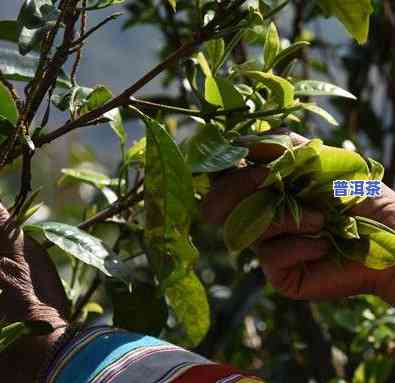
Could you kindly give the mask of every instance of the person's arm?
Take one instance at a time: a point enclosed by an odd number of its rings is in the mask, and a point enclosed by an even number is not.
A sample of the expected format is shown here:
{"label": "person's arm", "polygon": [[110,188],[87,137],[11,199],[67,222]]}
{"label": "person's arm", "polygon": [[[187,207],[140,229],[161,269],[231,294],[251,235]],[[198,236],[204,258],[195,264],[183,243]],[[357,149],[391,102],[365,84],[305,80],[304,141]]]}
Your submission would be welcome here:
{"label": "person's arm", "polygon": [[53,345],[66,329],[69,310],[68,302],[61,282],[54,266],[47,254],[37,243],[30,239],[26,238],[10,219],[9,215],[5,208],[0,204],[0,287],[2,291],[0,295],[0,317],[3,322],[13,323],[20,321],[45,321],[51,324],[55,330],[50,334],[45,336],[25,336],[18,341],[5,352],[0,354],[0,368],[2,381],[21,383],[33,382],[40,368],[48,357]]}
{"label": "person's arm", "polygon": [[26,321],[47,321],[57,330],[46,336],[25,336],[0,354],[1,381],[17,383],[79,383],[96,382],[129,383],[134,382],[153,383],[170,380],[175,383],[194,382],[214,383],[224,381],[246,383],[262,382],[246,376],[230,366],[215,363],[186,350],[158,339],[107,326],[80,328],[73,325],[68,327],[69,307],[65,293],[55,268],[45,250],[32,240],[25,237],[10,220],[9,215],[5,208],[0,203],[0,290],[0,315],[5,322]]}

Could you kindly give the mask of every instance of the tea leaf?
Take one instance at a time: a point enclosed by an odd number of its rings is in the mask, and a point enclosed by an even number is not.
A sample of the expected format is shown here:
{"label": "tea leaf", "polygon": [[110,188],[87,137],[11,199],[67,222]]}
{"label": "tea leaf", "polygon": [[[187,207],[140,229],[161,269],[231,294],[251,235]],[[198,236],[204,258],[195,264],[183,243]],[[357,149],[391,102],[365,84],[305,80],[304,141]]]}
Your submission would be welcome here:
{"label": "tea leaf", "polygon": [[269,228],[275,216],[276,210],[283,198],[282,193],[275,193],[266,188],[255,193],[241,202],[232,212],[225,223],[224,232],[225,243],[231,253],[236,254],[247,248],[260,238],[263,233]]}

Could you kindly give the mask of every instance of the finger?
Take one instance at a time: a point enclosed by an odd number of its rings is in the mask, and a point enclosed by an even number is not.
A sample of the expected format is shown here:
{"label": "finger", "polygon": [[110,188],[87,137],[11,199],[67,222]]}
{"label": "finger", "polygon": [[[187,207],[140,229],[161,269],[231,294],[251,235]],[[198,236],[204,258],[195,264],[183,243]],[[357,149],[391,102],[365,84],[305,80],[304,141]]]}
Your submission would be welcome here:
{"label": "finger", "polygon": [[303,279],[300,285],[298,294],[303,296],[303,299],[316,300],[328,300],[342,298],[362,294],[368,294],[372,293],[372,286],[369,280],[369,271],[365,266],[358,262],[350,261],[346,261],[339,265],[331,257],[314,262],[306,263],[302,271],[303,275]]}
{"label": "finger", "polygon": [[[286,148],[280,145],[268,142],[257,142],[257,143],[249,145],[249,153],[248,158],[252,160],[264,163],[268,163],[277,159],[283,155],[286,150]],[[293,132],[292,133],[289,129],[283,128],[273,130],[269,131],[266,135],[288,135],[294,147],[309,142],[309,140],[302,136]]]}
{"label": "finger", "polygon": [[223,224],[230,213],[241,201],[257,191],[262,184],[268,172],[267,169],[260,167],[251,167],[247,168],[241,169],[222,177],[215,182],[211,190],[204,199],[201,205],[201,213],[204,222],[208,224]]}
{"label": "finger", "polygon": [[316,210],[313,210],[308,208],[302,207],[301,210],[300,224],[298,226],[294,218],[290,212],[286,212],[281,222],[272,224],[268,230],[264,234],[261,238],[261,240],[266,240],[284,234],[314,234],[318,232],[323,228],[324,224],[324,218],[323,214]]}
{"label": "finger", "polygon": [[295,146],[307,143],[310,140],[305,137],[294,132],[287,128],[283,127],[279,128],[277,128],[269,131],[267,134],[274,135],[272,134],[278,135],[285,134],[289,136],[290,137],[292,142]]}
{"label": "finger", "polygon": [[279,270],[289,269],[305,262],[309,262],[318,260],[326,256],[332,245],[325,239],[315,239],[301,238],[297,236],[283,236],[283,237],[270,240],[271,241],[263,241],[255,250],[260,260],[265,272],[274,273]]}

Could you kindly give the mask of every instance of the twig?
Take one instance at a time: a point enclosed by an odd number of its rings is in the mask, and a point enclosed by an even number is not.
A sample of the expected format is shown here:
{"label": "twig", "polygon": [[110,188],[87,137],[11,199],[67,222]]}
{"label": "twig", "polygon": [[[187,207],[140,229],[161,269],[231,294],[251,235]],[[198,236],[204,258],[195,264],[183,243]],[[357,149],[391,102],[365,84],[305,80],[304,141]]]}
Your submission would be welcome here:
{"label": "twig", "polygon": [[[132,96],[161,73],[175,64],[179,59],[190,56],[197,48],[202,43],[212,37],[217,29],[217,22],[225,15],[218,15],[199,32],[195,34],[194,38],[189,42],[184,44],[161,63],[155,67],[122,93],[102,106],[74,120],[67,121],[65,125],[46,135],[39,137],[34,143],[37,149],[82,126],[86,126],[91,121],[101,117],[102,115],[111,110],[123,106],[128,105]],[[239,0],[227,7],[226,11],[233,11],[248,0]],[[9,158],[10,161],[22,154],[20,150],[15,150]],[[72,43],[68,40],[67,48],[69,50]],[[67,56],[66,52],[62,54]]]}
{"label": "twig", "polygon": [[109,16],[108,17],[85,33],[81,33],[81,37],[74,41],[71,48],[71,52],[72,52],[77,48],[91,35],[106,24],[111,21],[116,19],[124,13],[120,12],[119,13],[115,13]]}
{"label": "twig", "polygon": [[132,97],[130,100],[129,104],[158,109],[163,111],[167,111],[179,114],[187,115],[191,116],[204,117],[210,118],[211,117],[228,115],[233,113],[246,111],[250,110],[248,106],[233,108],[222,110],[220,110],[206,114],[199,110],[196,110],[166,105],[144,100],[137,99]]}
{"label": "twig", "polygon": [[94,216],[83,222],[78,226],[80,229],[85,230],[96,224],[103,222],[112,217],[118,214],[139,202],[143,199],[143,193],[136,193],[142,184],[144,180],[140,180],[138,183],[128,195],[128,196],[118,200],[107,208],[98,213]]}
{"label": "twig", "polygon": [[[70,77],[73,88],[76,84],[76,75],[81,59],[83,44],[81,43],[82,44],[78,44],[78,46],[76,50],[76,56],[75,61],[73,65]],[[87,19],[86,10],[87,0],[83,0],[82,7],[81,17],[80,36],[83,36],[85,33]]]}

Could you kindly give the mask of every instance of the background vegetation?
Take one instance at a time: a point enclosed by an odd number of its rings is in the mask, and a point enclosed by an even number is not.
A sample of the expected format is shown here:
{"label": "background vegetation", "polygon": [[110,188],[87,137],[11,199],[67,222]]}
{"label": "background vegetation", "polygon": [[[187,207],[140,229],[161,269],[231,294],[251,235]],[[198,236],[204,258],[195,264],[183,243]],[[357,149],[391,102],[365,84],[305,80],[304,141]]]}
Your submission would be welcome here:
{"label": "background vegetation", "polygon": [[[50,249],[58,265],[77,315],[83,315],[89,320],[104,312],[111,321],[113,306],[118,323],[131,330],[159,334],[178,343],[195,347],[196,351],[206,356],[252,370],[272,382],[326,382],[392,382],[395,377],[391,357],[395,342],[395,311],[374,297],[360,297],[334,303],[294,302],[280,297],[268,284],[262,289],[264,277],[250,253],[244,252],[237,263],[229,257],[221,236],[198,222],[192,222],[192,235],[200,252],[196,273],[203,284],[209,301],[211,322],[208,335],[200,342],[209,325],[204,310],[208,309],[198,294],[187,297],[197,309],[184,319],[187,330],[178,326],[177,315],[168,316],[168,305],[158,293],[145,257],[146,249],[142,234],[143,225],[141,193],[144,141],[132,146],[130,141],[143,132],[136,110],[122,108],[125,131],[116,116],[111,116],[111,124],[120,145],[115,155],[108,155],[106,147],[100,141],[109,141],[108,124],[103,122],[100,113],[94,127],[84,127],[60,139],[61,143],[38,150],[32,161],[32,190],[44,185],[39,197],[46,204],[31,218],[30,223],[49,219],[74,225],[80,223],[96,237],[100,238],[129,264],[131,276],[121,271],[121,279],[133,280],[132,294],[120,283],[108,278],[57,248]],[[384,163],[386,168],[385,182],[393,186],[395,173],[395,85],[394,81],[395,7],[389,0],[373,1],[370,36],[367,44],[359,45],[348,36],[338,21],[324,22],[322,10],[315,1],[293,0],[275,18],[283,48],[296,41],[307,41],[311,44],[296,51],[298,62],[293,70],[294,77],[319,79],[340,85],[356,96],[359,100],[333,98],[320,101],[336,118],[338,125],[332,126],[314,114],[302,112],[301,119],[286,120],[287,125],[308,136],[323,137],[328,144],[349,147],[353,144],[359,151]],[[219,5],[209,1],[177,1],[177,13],[170,1],[133,0],[110,10],[126,12],[121,19],[125,30],[119,33],[119,38],[148,25],[154,28],[159,39],[157,57],[159,63],[194,37],[201,28],[205,14]],[[186,79],[191,62],[180,60],[178,65],[169,65],[161,78],[161,85],[131,104],[165,124],[168,132],[180,143],[197,126],[189,116],[180,116],[180,110],[162,107],[156,104],[195,110],[197,102]],[[0,21],[0,39],[6,42],[0,50],[0,68],[6,81],[32,80],[25,55],[23,73],[7,73],[4,63],[11,49],[16,50],[16,41],[22,53],[39,51],[43,35],[53,28],[57,16],[50,13],[37,19],[19,15],[19,24]],[[71,120],[100,106],[112,97],[107,88],[99,87],[95,97],[87,98],[94,86],[85,72],[83,80],[71,74],[80,61],[71,59],[63,68],[69,76],[66,82],[74,82],[73,92],[51,86],[47,87],[58,109],[68,110]],[[255,58],[267,57],[267,28],[249,14],[249,24],[242,39],[232,40],[240,27],[223,35],[228,47],[231,40],[236,42],[227,59],[224,70]],[[8,151],[7,166],[2,168],[1,197],[10,207],[26,182],[25,169],[28,156],[11,162],[14,153],[26,151],[30,137],[25,144],[20,134],[10,152],[10,136],[4,135],[0,158]],[[36,113],[28,118],[32,138],[37,147],[62,125],[65,117],[53,106],[48,120],[48,106],[44,101]],[[281,1],[265,1],[260,3],[262,14],[281,5]],[[89,21],[109,9],[87,12],[85,34],[94,24]],[[240,7],[235,7],[230,26],[247,17]],[[194,190],[203,195],[207,185],[207,178],[197,178]],[[128,64],[133,78],[140,58],[137,53]],[[87,146],[79,134],[79,130],[90,129],[91,141]],[[208,52],[222,47],[203,45],[202,51],[212,60],[217,56]],[[98,267],[113,274],[119,272],[113,263]],[[19,95],[23,95],[25,83],[15,83]],[[26,29],[26,41],[21,41],[21,22]],[[114,207],[109,213],[122,213],[104,222],[108,211]],[[88,1],[92,6],[112,3],[107,1]],[[283,117],[279,121],[263,120],[273,125],[285,123]],[[121,78],[127,87],[134,82],[129,78]],[[186,290],[180,289],[171,296],[184,295]],[[100,84],[111,83],[112,79],[103,77]],[[170,312],[177,314],[177,307],[170,305]],[[106,34],[107,25],[96,34]],[[139,44],[145,43],[139,31]],[[220,63],[210,61],[211,69]],[[55,47],[65,43],[56,39]],[[124,57],[113,57],[114,61],[122,61]],[[82,59],[90,54],[82,50]],[[116,205],[117,197],[125,204]]]}

